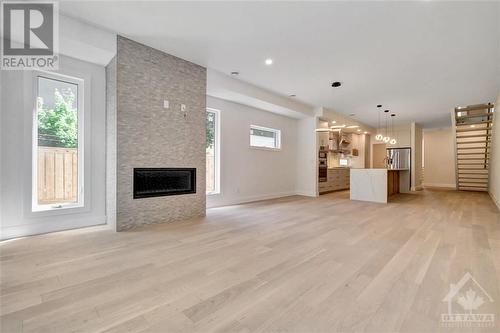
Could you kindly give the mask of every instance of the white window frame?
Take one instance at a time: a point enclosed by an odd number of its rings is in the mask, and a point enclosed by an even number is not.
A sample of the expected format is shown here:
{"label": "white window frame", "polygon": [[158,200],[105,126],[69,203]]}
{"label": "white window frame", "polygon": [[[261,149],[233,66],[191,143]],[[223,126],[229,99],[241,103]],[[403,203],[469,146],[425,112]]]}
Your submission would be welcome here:
{"label": "white window frame", "polygon": [[[32,130],[32,152],[31,156],[32,166],[32,182],[31,186],[32,198],[32,212],[53,211],[68,209],[80,208],[84,207],[84,199],[85,195],[84,188],[84,134],[84,103],[85,99],[84,92],[84,79],[65,75],[53,72],[39,71],[34,71],[33,76],[34,105],[33,109]],[[70,203],[50,204],[42,205],[38,204],[38,113],[38,78],[42,78],[60,81],[77,85],[77,103],[78,133],[78,146],[77,150],[78,162],[77,176],[78,182],[77,199],[77,203]]]}
{"label": "white window frame", "polygon": [[221,123],[220,110],[211,108],[206,108],[206,112],[210,112],[215,114],[215,133],[214,137],[215,141],[214,150],[215,155],[214,176],[215,180],[214,181],[215,185],[214,187],[214,191],[206,192],[206,195],[211,195],[220,194],[220,187],[221,183],[220,176],[220,150],[221,152],[220,145],[221,145],[220,140],[220,133]]}
{"label": "white window frame", "polygon": [[[250,129],[248,139],[249,137],[249,147],[252,149],[257,149],[273,151],[280,151],[282,148],[282,144],[281,131],[282,130],[273,128],[265,127],[257,125],[250,125]],[[251,131],[252,129],[269,131],[272,132],[276,133],[277,143],[277,147],[275,147],[255,146],[251,144]]]}

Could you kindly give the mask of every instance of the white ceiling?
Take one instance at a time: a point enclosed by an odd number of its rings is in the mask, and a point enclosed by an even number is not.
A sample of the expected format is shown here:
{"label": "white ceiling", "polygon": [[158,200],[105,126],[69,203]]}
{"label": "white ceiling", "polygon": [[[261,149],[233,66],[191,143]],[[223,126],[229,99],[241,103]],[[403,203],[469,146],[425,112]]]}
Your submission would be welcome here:
{"label": "white ceiling", "polygon": [[[415,121],[426,127],[444,126],[449,123],[451,109],[458,105],[466,105],[496,101],[500,88],[500,2],[440,2],[436,1],[390,2],[204,2],[129,1],[117,3],[112,1],[72,1],[60,3],[61,11],[65,14],[121,34],[135,40],[196,63],[224,72],[240,71],[239,79],[284,95],[297,94],[297,99],[312,106],[324,106],[345,114],[355,113],[356,118],[372,126],[377,126],[376,104],[382,104],[397,114],[398,122]],[[335,89],[330,87],[331,81],[342,81],[342,87]],[[272,66],[263,65],[267,57],[275,59]]]}

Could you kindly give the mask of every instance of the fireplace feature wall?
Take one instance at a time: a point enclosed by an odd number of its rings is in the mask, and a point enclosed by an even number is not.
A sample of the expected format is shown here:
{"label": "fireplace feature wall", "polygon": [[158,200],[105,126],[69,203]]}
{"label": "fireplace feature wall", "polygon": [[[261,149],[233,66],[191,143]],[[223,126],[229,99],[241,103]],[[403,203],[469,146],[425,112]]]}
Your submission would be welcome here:
{"label": "fireplace feature wall", "polygon": [[[117,37],[117,57],[108,67],[109,79],[115,81],[108,85],[108,157],[117,156],[114,160],[108,159],[109,167],[116,170],[116,177],[111,169],[107,175],[109,200],[108,204],[109,222],[112,226],[113,210],[116,206],[116,230],[121,231],[147,224],[176,222],[204,216],[206,212],[205,177],[206,151],[205,145],[206,129],[206,69],[200,66],[120,36]],[[169,107],[165,109],[165,100],[169,100]],[[116,103],[111,100],[116,95]],[[116,203],[112,202],[116,197]]]}
{"label": "fireplace feature wall", "polygon": [[196,193],[196,168],[134,168],[134,177],[133,181],[134,193],[133,195],[134,199],[152,197],[176,195]]}

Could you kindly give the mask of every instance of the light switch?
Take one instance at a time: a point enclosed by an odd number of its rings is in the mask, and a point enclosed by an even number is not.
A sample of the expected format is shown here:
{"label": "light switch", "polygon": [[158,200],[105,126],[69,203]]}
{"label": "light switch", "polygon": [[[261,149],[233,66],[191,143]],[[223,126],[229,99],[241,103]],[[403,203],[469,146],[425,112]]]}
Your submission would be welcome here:
{"label": "light switch", "polygon": [[181,104],[181,111],[184,112],[186,111],[186,105],[185,104]]}
{"label": "light switch", "polygon": [[166,109],[170,108],[169,107],[169,101],[168,100],[164,100],[163,103],[163,107]]}

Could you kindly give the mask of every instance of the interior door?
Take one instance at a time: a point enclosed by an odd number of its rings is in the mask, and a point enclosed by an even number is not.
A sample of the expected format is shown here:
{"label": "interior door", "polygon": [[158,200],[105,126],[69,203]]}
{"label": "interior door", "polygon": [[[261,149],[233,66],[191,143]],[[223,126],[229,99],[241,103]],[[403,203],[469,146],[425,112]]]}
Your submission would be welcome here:
{"label": "interior door", "polygon": [[373,168],[386,168],[385,160],[387,155],[386,150],[386,144],[374,144],[373,147],[373,158],[372,162]]}

